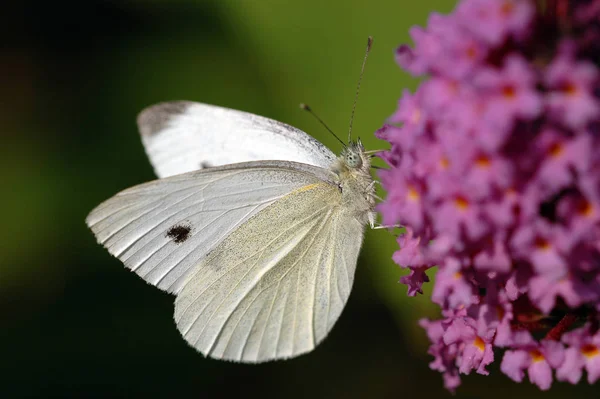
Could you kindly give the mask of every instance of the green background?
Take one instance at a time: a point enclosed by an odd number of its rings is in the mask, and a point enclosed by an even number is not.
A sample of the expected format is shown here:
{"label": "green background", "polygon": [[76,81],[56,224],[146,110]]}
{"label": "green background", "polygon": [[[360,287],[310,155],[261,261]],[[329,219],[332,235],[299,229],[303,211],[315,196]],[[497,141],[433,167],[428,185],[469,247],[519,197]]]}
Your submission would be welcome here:
{"label": "green background", "polygon": [[[88,1],[14,2],[2,11],[0,23],[4,45],[0,54],[1,106],[0,178],[2,183],[0,245],[0,397],[94,396],[211,397],[232,395],[280,397],[448,397],[439,374],[428,369],[427,340],[415,321],[438,311],[424,298],[407,298],[405,287],[397,283],[402,272],[390,259],[397,246],[393,235],[383,230],[368,232],[349,304],[329,337],[312,353],[290,361],[256,365],[241,365],[205,359],[182,340],[172,321],[173,297],[146,284],[98,245],[84,224],[85,215],[96,205],[124,188],[155,178],[136,131],[135,118],[140,109],[160,101],[184,99],[221,105],[271,117],[302,128],[337,152],[340,145],[297,105],[306,101],[340,136],[345,137],[367,35],[376,39],[366,69],[353,130],[370,149],[386,148],[372,134],[394,110],[403,88],[415,89],[417,82],[397,67],[392,53],[396,46],[408,41],[408,27],[424,23],[431,10],[450,11],[453,1],[277,1],[273,0],[175,1]],[[555,384],[552,396],[542,393],[528,383],[516,384],[499,374],[497,361],[491,377],[467,376],[456,397],[473,398],[524,395],[532,398],[593,393],[593,387]]]}

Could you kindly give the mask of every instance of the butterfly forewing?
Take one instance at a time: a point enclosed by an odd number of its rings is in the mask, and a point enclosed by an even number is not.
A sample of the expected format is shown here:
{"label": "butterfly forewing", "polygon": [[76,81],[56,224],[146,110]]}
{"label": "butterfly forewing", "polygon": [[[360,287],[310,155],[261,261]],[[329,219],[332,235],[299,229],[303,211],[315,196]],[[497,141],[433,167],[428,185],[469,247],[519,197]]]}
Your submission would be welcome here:
{"label": "butterfly forewing", "polygon": [[197,267],[176,300],[175,317],[178,327],[188,342],[203,353],[212,357],[245,362],[256,362],[296,356],[312,349],[325,337],[339,316],[347,299],[351,288],[364,226],[340,207],[341,195],[337,186],[323,182],[296,189],[253,216],[217,246]]}
{"label": "butterfly forewing", "polygon": [[170,292],[178,292],[185,282],[190,271],[214,248],[233,231],[263,209],[298,188],[330,179],[331,173],[320,168],[294,163],[273,161],[245,163],[187,173],[133,187],[118,194],[100,205],[89,214],[87,222],[99,241],[116,257],[148,282]]}

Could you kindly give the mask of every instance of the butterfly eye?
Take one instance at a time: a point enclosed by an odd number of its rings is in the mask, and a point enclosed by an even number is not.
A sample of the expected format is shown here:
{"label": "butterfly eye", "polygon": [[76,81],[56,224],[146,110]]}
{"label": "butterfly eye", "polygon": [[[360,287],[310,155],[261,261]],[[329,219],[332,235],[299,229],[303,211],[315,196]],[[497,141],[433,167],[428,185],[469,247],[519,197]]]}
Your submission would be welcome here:
{"label": "butterfly eye", "polygon": [[350,151],[346,154],[345,161],[348,167],[353,168],[353,169],[358,168],[361,166],[362,162],[361,158],[359,154],[353,151]]}

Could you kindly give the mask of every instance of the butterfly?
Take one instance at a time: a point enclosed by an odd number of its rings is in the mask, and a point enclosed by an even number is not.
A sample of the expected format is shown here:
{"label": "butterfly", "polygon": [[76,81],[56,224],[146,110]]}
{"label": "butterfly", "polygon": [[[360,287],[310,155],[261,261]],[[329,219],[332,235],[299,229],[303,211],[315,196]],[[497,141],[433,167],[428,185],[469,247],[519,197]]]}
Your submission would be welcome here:
{"label": "butterfly", "polygon": [[124,190],[99,205],[88,215],[86,222],[100,244],[148,283],[176,296],[174,315],[176,326],[189,345],[211,358],[251,363],[294,357],[310,351],[325,338],[342,312],[350,293],[366,225],[375,226],[375,194],[369,155],[360,141],[350,141],[338,156],[303,131],[277,121],[248,113],[206,104],[180,101],[154,105],[139,113],[138,124],[144,147],[159,179]]}

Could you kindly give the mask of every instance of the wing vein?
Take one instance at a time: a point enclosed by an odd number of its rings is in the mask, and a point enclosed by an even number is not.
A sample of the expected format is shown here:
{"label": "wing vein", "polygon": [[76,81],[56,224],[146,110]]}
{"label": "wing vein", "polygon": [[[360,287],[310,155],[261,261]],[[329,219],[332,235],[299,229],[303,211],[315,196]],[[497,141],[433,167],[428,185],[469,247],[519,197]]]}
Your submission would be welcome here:
{"label": "wing vein", "polygon": [[[196,234],[200,233],[207,227],[212,223],[217,221],[229,212],[232,211],[242,209],[253,205],[256,207],[262,205],[263,203],[254,204],[256,203],[245,204],[245,205],[233,208],[229,208],[222,213],[218,215],[208,223],[198,232]],[[189,215],[188,218],[191,218],[204,212],[206,212],[202,210],[195,213]],[[164,259],[146,273],[147,274],[154,270],[157,267],[161,265],[164,261]],[[170,241],[167,239],[161,248],[168,244]],[[190,253],[192,253],[194,248],[192,248],[192,251],[185,256],[180,262],[186,258]],[[135,271],[141,265],[139,265],[133,270]],[[150,258],[156,251],[155,252],[150,255]],[[155,238],[159,235],[157,235],[152,238]]]}
{"label": "wing vein", "polygon": [[[247,312],[249,310],[256,299],[255,297],[251,303],[237,322],[232,331],[230,338],[229,338],[224,350],[223,353],[226,353],[228,349],[231,342],[231,339],[234,335],[240,323]],[[244,345],[241,352],[241,356],[242,358],[244,353],[247,342],[253,327],[256,320],[256,318],[248,333],[244,342]],[[265,290],[271,287],[271,285],[269,285],[259,293],[257,297]],[[269,311],[269,316],[267,316],[267,321],[270,316],[270,312],[272,308],[274,301],[272,301],[271,307]],[[279,283],[275,293],[274,299],[277,295],[279,287]],[[216,343],[218,339],[214,341]],[[260,352],[260,345],[259,350]],[[261,338],[262,340],[262,335]]]}
{"label": "wing vein", "polygon": [[[165,197],[158,197],[155,201],[151,201],[147,204],[155,205],[153,207],[147,210],[131,219],[131,221],[125,224],[112,232],[108,236],[104,238],[103,242],[106,243],[111,239],[117,234],[129,226],[143,218],[149,214],[153,211],[160,207],[161,203],[164,201]],[[182,202],[196,194],[196,192],[192,192],[192,193],[170,205],[172,206]],[[97,232],[97,234],[111,227],[114,224],[111,224],[103,229]],[[115,255],[115,256],[119,257],[122,253],[122,251]],[[155,227],[154,225],[151,229]]]}
{"label": "wing vein", "polygon": [[[330,258],[329,263],[327,268],[328,270],[328,287],[329,285],[328,296],[327,308],[326,317],[326,328],[328,328],[329,324],[329,317],[331,305],[331,277],[333,266],[333,258],[331,255]],[[337,225],[338,224],[334,223],[335,233],[334,235],[337,235]],[[334,248],[334,246],[333,246],[329,248]]]}
{"label": "wing vein", "polygon": [[[211,315],[209,319],[205,324],[196,341],[193,346],[196,346],[208,324],[223,304],[244,279],[257,265],[260,260],[260,258],[268,247],[268,244],[261,252],[261,253],[254,264],[242,277],[223,299],[215,311]],[[305,250],[294,262],[279,280],[280,283],[291,269],[294,269],[299,262],[311,248],[316,238],[320,233],[327,219],[331,213],[331,209],[321,224],[317,233]],[[226,325],[229,321],[234,312],[232,311],[221,325],[210,347],[213,348]],[[238,301],[234,309],[236,309],[241,303],[256,286],[254,284]],[[311,229],[309,229],[293,248],[296,248],[306,237]],[[270,288],[274,283],[262,289],[261,294],[264,289]],[[282,235],[283,233],[270,242],[269,245]],[[285,255],[289,254],[293,249],[292,247]],[[263,272],[263,274],[272,269],[272,267]],[[289,228],[283,232],[289,231]],[[256,280],[259,282],[260,278]],[[327,208],[325,207],[320,210]],[[317,212],[312,215],[315,215]]]}
{"label": "wing vein", "polygon": [[[225,232],[220,239],[216,241],[216,245],[224,239],[238,226],[263,203],[259,203],[261,204],[257,204],[240,219],[240,221],[227,230]],[[176,267],[183,262],[184,262],[195,252],[193,247],[192,250],[181,259],[177,263],[170,267],[168,271],[162,275],[156,284],[160,284],[169,273]],[[212,224],[229,212],[231,210],[227,210],[211,222]],[[162,261],[152,269],[153,270],[160,265]],[[245,207],[240,207],[235,210],[244,208]],[[196,262],[200,259],[196,259],[196,260],[192,262]],[[207,224],[203,229],[207,227]],[[168,287],[171,288],[172,286]]]}
{"label": "wing vein", "polygon": [[[148,205],[153,204],[157,205],[138,216],[130,223],[128,223],[118,229],[103,240],[103,242],[106,242],[116,234],[121,231],[135,221],[140,219],[159,207],[161,202],[163,202],[166,198],[171,197],[175,194],[189,190],[194,191],[189,195],[169,205],[173,206],[196,194],[200,193],[211,184],[222,179],[242,173],[242,171],[225,174],[209,181],[202,181],[198,184],[192,184],[176,190],[170,191],[168,195],[160,197],[153,201],[149,201]],[[142,187],[146,187],[149,183],[148,183],[132,188],[118,194],[114,197],[134,197],[143,196],[148,197],[149,193],[141,190]],[[99,230],[94,233],[98,235],[102,232],[111,227],[115,223],[112,223]],[[109,217],[117,213],[118,211],[104,217],[94,224],[96,224],[100,221],[105,220]],[[128,205],[120,210],[129,208]],[[194,203],[194,205],[203,200]]]}
{"label": "wing vein", "polygon": [[[212,313],[209,318],[204,325],[199,335],[194,344],[195,347],[201,338],[206,328],[217,313],[220,309],[224,302],[228,299],[231,294],[239,285],[244,279],[258,264],[266,248],[263,248],[252,266],[242,277],[221,301],[217,307]],[[222,323],[217,334],[216,334],[215,338],[211,344],[211,348],[217,340],[226,324],[227,324],[231,317],[234,312],[229,314],[224,323]],[[246,298],[250,290],[240,299],[236,307],[240,304],[242,300]]]}
{"label": "wing vein", "polygon": [[[165,216],[151,227],[146,229],[145,232],[129,244],[116,255],[118,257],[128,250],[142,239],[148,236],[151,232],[155,230],[161,225],[168,220],[173,219],[179,220],[178,216],[185,212],[189,211],[189,209],[200,205],[202,209],[199,211],[186,216],[185,218],[190,218],[204,212],[211,212],[225,210],[231,210],[240,209],[246,206],[256,205],[254,203],[246,204],[243,206],[236,208],[229,208],[221,209],[217,208],[213,209],[203,209],[206,199],[203,194],[202,197],[186,206],[175,213],[169,214],[169,208],[163,210],[156,215],[164,214]],[[175,205],[195,195],[203,193],[204,187],[201,191],[197,191],[179,201],[171,204],[170,208]],[[210,197],[211,200],[224,198],[233,195],[239,195],[239,193],[235,193],[233,194],[228,194],[220,196]],[[276,197],[259,203],[259,204],[278,199]],[[135,221],[149,213],[156,208],[156,207],[140,217],[133,221]],[[250,194],[261,190],[251,190],[247,192]],[[153,239],[160,235],[160,231],[151,238]],[[262,189],[269,189],[273,187],[260,188]]]}
{"label": "wing vein", "polygon": [[287,275],[287,272],[278,280],[276,289],[268,311],[264,326],[259,340],[259,345],[257,351],[257,359],[260,355],[260,352],[264,338],[265,333],[268,326],[274,304],[278,294],[281,283],[286,275]]}
{"label": "wing vein", "polygon": [[[324,250],[324,246],[319,255],[319,260],[317,264],[317,270],[315,274],[314,286],[312,306],[311,305],[312,310],[311,321],[311,329],[313,345],[316,346],[316,331],[315,316],[317,312],[315,311],[317,292],[318,284],[319,270],[323,257]],[[323,241],[327,243],[327,240]]]}
{"label": "wing vein", "polygon": [[[295,223],[281,233],[272,240],[267,244],[269,245],[290,230],[305,221],[311,218],[323,209],[321,209],[308,217],[301,220]],[[182,312],[182,314],[186,312],[191,305],[195,302],[209,289],[222,278],[227,274],[225,273],[220,276],[201,292],[195,298]],[[267,248],[263,248],[256,251],[244,259],[239,262],[230,269],[230,271],[238,267],[246,261],[254,256],[260,252],[262,252]],[[184,333],[184,335],[191,330],[193,326],[197,321],[200,315],[200,313],[194,321],[190,326]],[[250,270],[242,277],[243,279]],[[231,292],[230,291],[226,297],[226,299]]]}
{"label": "wing vein", "polygon": [[[297,296],[298,288],[296,284],[295,306],[293,323],[292,336],[292,354],[294,351],[295,340],[296,326],[296,317],[298,309],[297,304]],[[319,227],[319,228],[311,242],[310,247],[313,244],[317,236],[320,235],[325,224],[325,222],[331,214],[332,210],[329,210],[326,217],[322,219],[324,220],[323,221]],[[294,264],[294,265],[297,264],[297,260]],[[298,285],[298,280],[297,283]]]}

